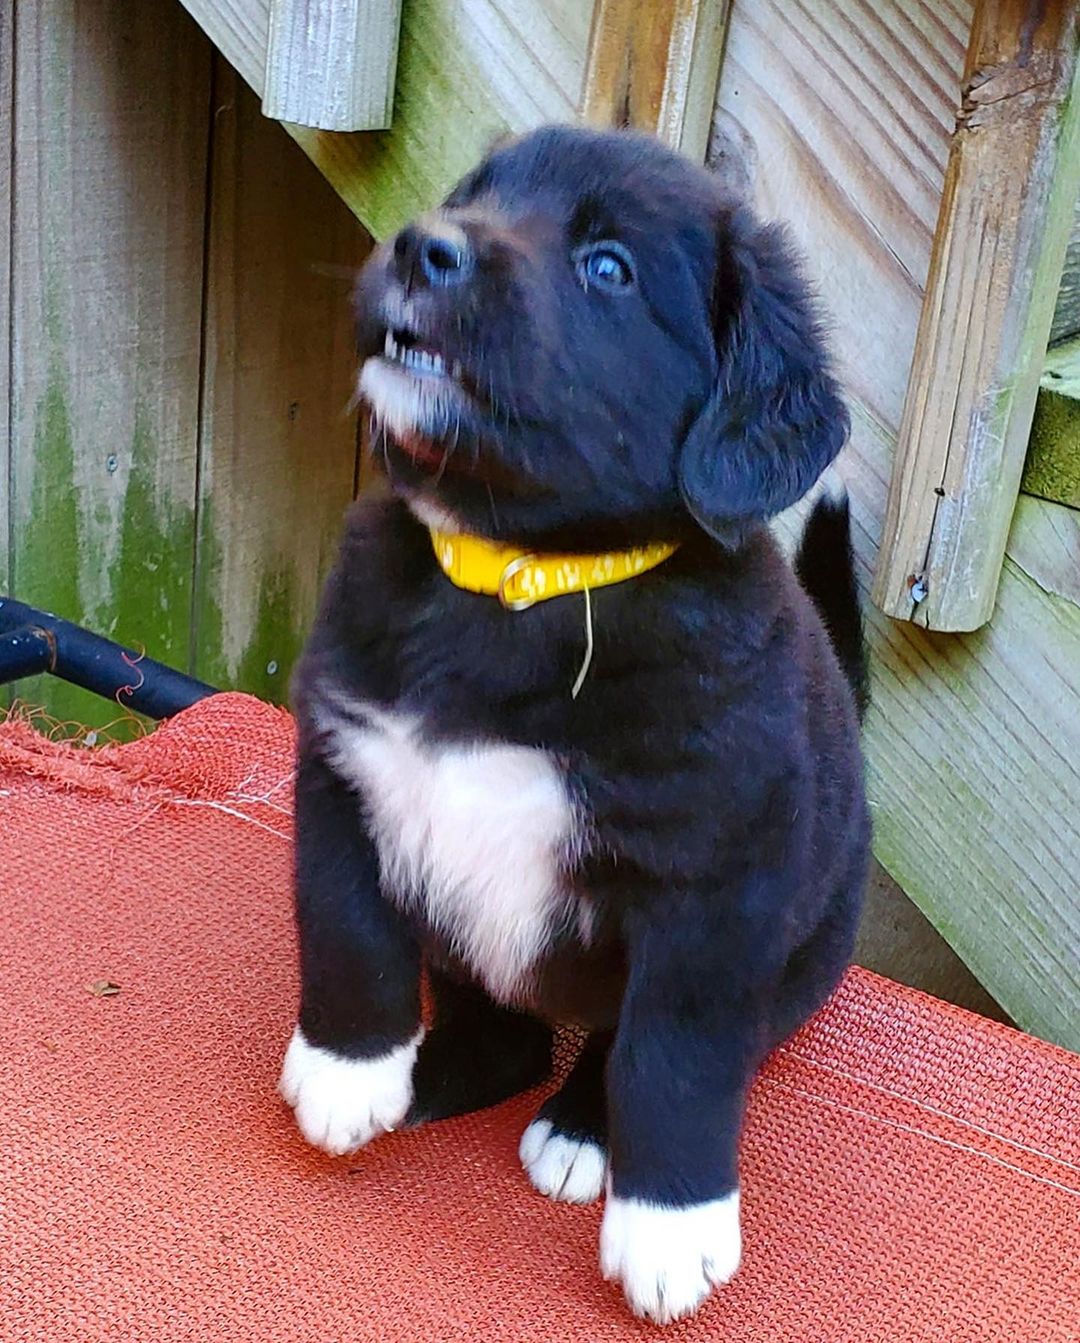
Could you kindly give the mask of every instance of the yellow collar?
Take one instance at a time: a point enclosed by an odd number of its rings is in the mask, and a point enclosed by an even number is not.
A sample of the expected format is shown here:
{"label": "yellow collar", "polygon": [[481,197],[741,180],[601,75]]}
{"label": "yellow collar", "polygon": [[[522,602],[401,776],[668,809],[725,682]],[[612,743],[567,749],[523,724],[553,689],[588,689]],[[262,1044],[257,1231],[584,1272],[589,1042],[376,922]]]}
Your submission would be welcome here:
{"label": "yellow collar", "polygon": [[470,592],[497,597],[506,609],[519,612],[543,600],[623,582],[658,566],[677,549],[677,544],[657,543],[621,551],[592,554],[537,554],[472,535],[445,533],[432,528],[431,535],[435,555],[444,572],[456,586]]}

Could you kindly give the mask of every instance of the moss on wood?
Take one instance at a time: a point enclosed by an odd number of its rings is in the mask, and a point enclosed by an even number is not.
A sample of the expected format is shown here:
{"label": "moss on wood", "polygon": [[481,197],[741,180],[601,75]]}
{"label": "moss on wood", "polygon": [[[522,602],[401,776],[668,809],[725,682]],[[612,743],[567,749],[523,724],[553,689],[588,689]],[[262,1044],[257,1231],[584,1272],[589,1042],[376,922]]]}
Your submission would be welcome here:
{"label": "moss on wood", "polygon": [[1080,509],[1080,337],[1049,352],[1041,382],[1022,484],[1024,492]]}

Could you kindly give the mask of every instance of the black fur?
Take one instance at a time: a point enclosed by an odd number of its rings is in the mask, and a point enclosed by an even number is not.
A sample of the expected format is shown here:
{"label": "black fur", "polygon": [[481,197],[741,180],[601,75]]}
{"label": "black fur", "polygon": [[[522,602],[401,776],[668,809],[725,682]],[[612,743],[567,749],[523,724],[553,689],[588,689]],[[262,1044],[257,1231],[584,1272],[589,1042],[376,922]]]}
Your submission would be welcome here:
{"label": "black fur", "polygon": [[797,554],[795,567],[800,582],[816,606],[853,691],[861,719],[869,703],[869,678],[850,532],[850,508],[846,495],[834,500],[824,494],[816,503],[806,523]]}
{"label": "black fur", "polygon": [[[555,930],[541,973],[513,1009],[599,1031],[563,1095],[544,1110],[562,1130],[608,1137],[614,1192],[671,1205],[714,1199],[735,1187],[738,1137],[747,1087],[766,1052],[810,1015],[835,985],[850,955],[869,851],[854,686],[863,687],[845,516],[817,513],[798,565],[822,612],[820,616],[762,524],[805,492],[840,448],[848,425],[808,296],[783,237],[725,199],[713,178],[643,136],[548,129],[499,149],[449,197],[447,216],[466,237],[458,259],[426,253],[423,225],[375,252],[358,286],[360,357],[375,359],[407,299],[409,337],[460,363],[464,396],[408,433],[373,428],[393,496],[356,505],[295,685],[300,734],[297,883],[303,978],[300,1024],[310,1041],[351,1056],[375,1057],[415,1033],[420,952],[453,982],[464,970],[430,929],[407,923],[386,900],[355,796],[330,770],[320,709],[328,692],[419,716],[430,739],[505,742],[541,748],[557,761],[588,822],[588,851],[567,879],[593,910],[596,933],[589,948],[569,929]],[[452,585],[435,564],[429,535],[406,504],[436,501],[472,531],[539,550],[593,549],[665,539],[682,543],[672,558],[642,577],[592,593],[595,650],[580,696],[570,697],[585,648],[581,598],[558,598],[518,614]],[[472,990],[422,1052],[414,1119],[486,1102],[535,1079],[547,1035]],[[632,284],[608,291],[581,270],[591,244],[611,238],[633,258]],[[818,533],[831,558],[815,564]]]}

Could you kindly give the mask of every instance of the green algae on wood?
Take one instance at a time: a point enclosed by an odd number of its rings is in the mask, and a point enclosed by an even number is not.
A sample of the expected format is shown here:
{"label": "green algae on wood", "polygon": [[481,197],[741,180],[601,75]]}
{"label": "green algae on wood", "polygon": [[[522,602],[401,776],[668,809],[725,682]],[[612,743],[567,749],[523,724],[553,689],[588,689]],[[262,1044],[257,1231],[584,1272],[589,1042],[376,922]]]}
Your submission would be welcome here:
{"label": "green algae on wood", "polygon": [[[93,6],[73,6],[65,0],[41,0],[15,9],[15,88],[20,137],[11,186],[12,255],[11,588],[18,597],[183,668],[187,653],[194,532],[195,479],[210,57],[208,44],[170,0],[101,0]],[[128,713],[118,705],[48,677],[15,688],[56,718],[99,728]],[[157,89],[160,96],[146,101],[139,89]]]}
{"label": "green algae on wood", "polygon": [[1080,509],[1080,336],[1048,351],[1041,381],[1021,488],[1027,493]]}

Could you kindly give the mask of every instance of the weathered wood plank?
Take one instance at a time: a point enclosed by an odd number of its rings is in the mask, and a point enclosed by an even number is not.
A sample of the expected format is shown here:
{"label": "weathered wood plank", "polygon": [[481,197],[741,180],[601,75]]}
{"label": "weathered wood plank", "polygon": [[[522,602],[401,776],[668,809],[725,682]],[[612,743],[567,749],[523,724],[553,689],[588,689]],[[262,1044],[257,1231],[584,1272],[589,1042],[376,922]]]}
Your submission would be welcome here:
{"label": "weathered wood plank", "polygon": [[872,599],[887,613],[936,630],[974,630],[986,622],[993,611],[998,579],[1023,468],[1037,389],[1080,178],[1080,3],[1068,0],[1036,5],[1029,0],[977,0],[963,78],[962,100],[945,180],[927,288],[892,475]]}
{"label": "weathered wood plank", "polygon": [[1080,197],[1075,204],[1073,227],[1068,246],[1050,334],[1051,345],[1080,334]]}
{"label": "weathered wood plank", "polygon": [[[12,381],[12,587],[22,599],[84,622],[177,666],[187,662],[190,615],[210,47],[172,0],[104,0],[89,6],[70,0],[40,0],[15,9],[17,144],[12,190],[14,295]],[[95,724],[117,718],[118,708],[49,680],[30,690],[53,714]]]}
{"label": "weathered wood plank", "polygon": [[335,0],[330,6],[322,0],[271,0],[262,110],[268,117],[332,131],[356,131],[386,128],[390,125],[397,58],[401,0]]}
{"label": "weathered wood plank", "polygon": [[[876,855],[1009,1013],[1026,1028],[1075,1049],[1080,1043],[1080,892],[1076,880],[1080,835],[1075,798],[1080,795],[1080,718],[1073,709],[1080,694],[1080,606],[1050,593],[1010,555],[1003,568],[1000,605],[990,625],[972,635],[937,635],[876,616],[872,624],[875,702],[867,727],[868,781],[874,805]],[[1061,550],[1044,534],[1044,565],[1059,567]],[[1021,515],[1013,550],[1023,557],[1025,520]]]}
{"label": "weathered wood plank", "polygon": [[924,915],[880,865],[873,863],[853,959],[858,965],[994,1019],[1008,1019],[1003,1009],[994,1001]]}
{"label": "weathered wood plank", "polygon": [[[877,856],[1013,1017],[1038,1034],[1080,1047],[1080,895],[1074,875],[1080,862],[1080,717],[1075,710],[1080,678],[1080,607],[1046,589],[1013,557],[1005,564],[995,622],[972,636],[940,636],[870,613],[874,700],[866,731]],[[720,107],[758,147],[757,197],[764,214],[788,220],[833,319],[833,344],[853,409],[852,443],[841,465],[851,487],[860,576],[867,585],[873,567],[942,183],[970,12],[968,5],[906,0],[764,0],[734,7],[720,84]],[[1042,531],[1040,574],[1061,570],[1064,542]],[[1030,560],[1023,506],[1017,516],[1009,551]]]}
{"label": "weathered wood plank", "polygon": [[[1080,510],[1021,495],[1010,536],[1009,553],[1023,571],[1048,593],[1061,597],[1080,607]],[[1080,648],[1075,655],[1080,658]]]}
{"label": "weathered wood plank", "polygon": [[582,119],[597,126],[630,126],[654,132],[673,147],[702,162],[707,149],[729,5],[727,0],[664,0],[660,4],[642,5],[636,0],[595,0],[580,108]]}
{"label": "weathered wood plank", "polygon": [[[506,131],[522,131],[542,122],[574,120],[584,70],[591,6],[573,0],[433,0],[414,0],[403,7],[393,131],[358,134],[324,132],[291,125],[286,127],[374,236],[383,238],[416,212],[430,207],[485,152],[495,138]],[[182,0],[185,5],[241,76],[261,95],[269,24],[269,0]]]}
{"label": "weathered wood plank", "polygon": [[1039,390],[1021,489],[1031,494],[1080,508],[1080,337],[1048,351]]}
{"label": "weathered wood plank", "polygon": [[194,669],[210,683],[284,700],[292,662],[312,617],[320,584],[335,550],[344,511],[352,496],[357,465],[356,413],[351,404],[356,374],[348,275],[359,266],[370,244],[358,222],[282,129],[261,115],[257,99],[220,57],[215,72],[206,326],[195,599]]}

